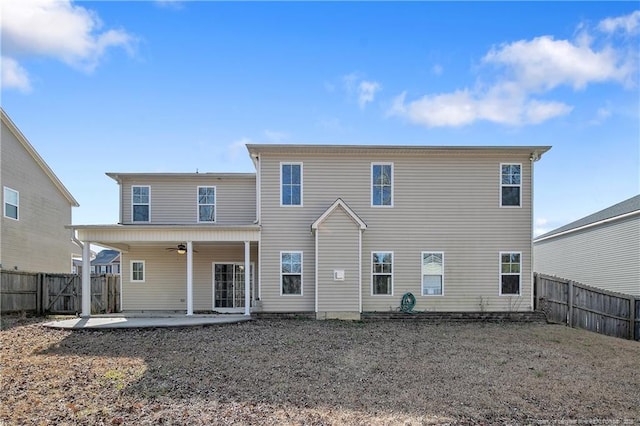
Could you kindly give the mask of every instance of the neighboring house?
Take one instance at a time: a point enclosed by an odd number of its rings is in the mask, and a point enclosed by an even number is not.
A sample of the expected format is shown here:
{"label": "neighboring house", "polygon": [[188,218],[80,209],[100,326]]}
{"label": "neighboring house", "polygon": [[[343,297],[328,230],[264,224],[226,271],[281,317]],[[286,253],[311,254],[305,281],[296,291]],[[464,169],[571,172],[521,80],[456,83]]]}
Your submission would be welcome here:
{"label": "neighboring house", "polygon": [[60,273],[68,273],[72,271],[72,255],[80,250],[71,243],[72,234],[65,226],[70,225],[72,218],[72,207],[77,207],[78,203],[5,112],[1,111],[0,188],[2,186],[2,218],[0,236],[0,264],[3,269],[26,271]]}
{"label": "neighboring house", "polygon": [[598,212],[573,222],[538,237],[534,241],[534,249],[535,257],[534,270],[540,273],[552,275],[608,290],[640,296],[640,194],[629,199]]}
{"label": "neighboring house", "polygon": [[91,262],[91,272],[97,274],[120,274],[120,254],[118,251],[105,249],[100,251],[95,258]]}
{"label": "neighboring house", "polygon": [[215,173],[108,173],[120,186],[120,223],[116,225],[74,225],[81,240],[120,250],[122,262],[122,305],[124,310],[163,310],[210,311],[315,312],[318,318],[359,318],[361,312],[395,310],[407,291],[416,296],[415,310],[444,311],[532,311],[532,209],[533,165],[550,147],[463,147],[304,145],[247,145],[257,173],[245,174]]}

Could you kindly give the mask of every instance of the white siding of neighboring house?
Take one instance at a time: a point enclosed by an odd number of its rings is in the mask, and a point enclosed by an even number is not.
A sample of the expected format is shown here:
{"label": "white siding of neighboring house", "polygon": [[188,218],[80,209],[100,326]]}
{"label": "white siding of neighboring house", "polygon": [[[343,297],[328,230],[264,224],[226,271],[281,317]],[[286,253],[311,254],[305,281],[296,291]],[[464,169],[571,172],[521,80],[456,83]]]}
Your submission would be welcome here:
{"label": "white siding of neighboring house", "polygon": [[[131,246],[130,251],[121,254],[122,284],[122,310],[127,311],[154,310],[186,310],[186,268],[187,256],[173,251],[166,250],[167,245],[140,246]],[[211,311],[213,306],[213,262],[219,263],[244,262],[244,247],[243,243],[229,244],[194,244],[193,263],[193,298],[195,311]],[[145,282],[131,282],[131,264],[133,260],[145,262]],[[258,265],[257,245],[252,244],[250,256],[256,272]]]}
{"label": "white siding of neighboring house", "polygon": [[256,204],[255,177],[228,177],[220,178],[203,174],[185,177],[158,174],[153,177],[125,177],[121,185],[121,196],[122,220],[125,225],[131,223],[131,187],[136,185],[150,186],[150,224],[191,224],[198,223],[197,213],[198,209],[197,200],[198,186],[216,186],[216,224],[229,225],[254,223],[256,216]]}
{"label": "white siding of neighboring house", "polygon": [[[262,153],[260,157],[262,213],[261,218],[262,302],[265,311],[314,311],[314,279],[315,245],[310,226],[337,198],[342,198],[368,226],[363,235],[362,260],[363,311],[384,311],[398,308],[402,294],[411,291],[417,298],[416,310],[459,311],[488,311],[531,310],[531,244],[532,216],[531,193],[531,165],[528,152],[503,151],[433,152],[384,153],[372,151],[347,155],[343,153],[291,154]],[[279,252],[298,250],[304,251],[303,296],[280,296]],[[421,296],[421,251],[440,251],[445,253],[445,296]],[[383,208],[371,206],[371,162],[394,162],[394,208]],[[303,162],[303,207],[280,207],[280,162]],[[371,296],[371,251],[394,251],[394,296]],[[499,296],[499,255],[501,251],[522,252],[521,296]],[[500,208],[500,163],[522,163],[522,208]]]}
{"label": "white siding of neighboring house", "polygon": [[[71,224],[71,203],[61,192],[3,121],[1,131],[1,163],[0,194],[2,194],[0,244],[0,263],[4,269],[39,272],[70,273],[72,269],[72,253],[74,249],[71,243],[71,231],[64,226]],[[4,217],[4,186],[19,192],[19,221]]]}
{"label": "white siding of neighboring house", "polygon": [[535,272],[552,275],[612,291],[640,296],[640,214],[629,217],[534,243],[535,259]]}

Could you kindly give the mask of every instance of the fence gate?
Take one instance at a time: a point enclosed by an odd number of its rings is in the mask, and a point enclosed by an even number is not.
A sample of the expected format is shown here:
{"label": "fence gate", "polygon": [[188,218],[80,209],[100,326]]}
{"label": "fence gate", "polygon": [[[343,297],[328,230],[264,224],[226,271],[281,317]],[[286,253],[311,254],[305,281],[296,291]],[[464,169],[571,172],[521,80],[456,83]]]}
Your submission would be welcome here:
{"label": "fence gate", "polygon": [[[79,274],[63,274],[31,273],[2,270],[1,290],[2,300],[1,309],[2,313],[23,311],[28,312],[62,314],[76,314],[82,311],[82,280]],[[91,275],[91,314],[120,312],[120,290],[119,275]]]}

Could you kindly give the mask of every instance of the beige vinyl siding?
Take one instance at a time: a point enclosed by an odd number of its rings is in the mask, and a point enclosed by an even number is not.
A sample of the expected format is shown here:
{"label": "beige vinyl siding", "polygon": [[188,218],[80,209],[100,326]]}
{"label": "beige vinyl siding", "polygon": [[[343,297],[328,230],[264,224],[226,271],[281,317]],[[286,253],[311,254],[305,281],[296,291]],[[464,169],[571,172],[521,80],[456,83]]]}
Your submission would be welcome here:
{"label": "beige vinyl siding", "polygon": [[71,233],[65,226],[71,224],[71,207],[70,203],[6,125],[2,121],[1,140],[1,171],[0,188],[7,187],[19,192],[19,220],[4,218],[4,197],[2,203],[0,242],[0,261],[2,268],[26,271],[65,273],[71,272],[71,258],[72,254]]}
{"label": "beige vinyl siding", "polygon": [[198,223],[198,217],[197,190],[198,186],[216,186],[216,224],[229,225],[254,223],[256,216],[256,204],[255,177],[226,177],[222,178],[203,174],[199,176],[180,177],[159,174],[153,177],[144,176],[140,177],[125,178],[122,183],[121,193],[122,219],[124,224],[132,224],[131,187],[139,185],[150,186],[150,224],[189,224]]}
{"label": "beige vinyl siding", "polygon": [[535,271],[544,274],[557,276],[612,291],[640,296],[640,215],[636,215],[583,230],[570,233],[538,242],[534,244],[535,260]]}
{"label": "beige vinyl siding", "polygon": [[[275,311],[312,310],[314,246],[314,241],[308,227],[338,198],[342,198],[368,226],[363,235],[362,258],[363,311],[378,311],[398,308],[403,293],[410,291],[417,297],[417,310],[462,311],[499,310],[531,310],[531,236],[532,222],[531,189],[531,165],[528,153],[506,150],[502,151],[417,152],[386,154],[365,151],[350,156],[326,154],[274,155],[265,152],[261,157],[262,235],[262,289],[264,310]],[[276,261],[280,250],[303,250],[305,254],[304,299],[295,301],[280,297],[277,291],[278,274]],[[446,295],[436,298],[421,295],[421,251],[442,250],[445,254]],[[298,161],[304,164],[303,208],[280,208],[279,167],[281,161]],[[394,251],[394,296],[371,296],[371,251]],[[392,162],[394,174],[394,208],[371,207],[371,162]],[[522,252],[522,291],[520,296],[499,296],[499,255],[501,251]],[[522,163],[522,206],[518,208],[500,208],[500,167],[501,163]]]}
{"label": "beige vinyl siding", "polygon": [[[187,292],[186,287],[186,255],[181,255],[173,251],[166,250],[167,245],[132,246],[128,253],[122,253],[122,309],[126,311],[157,310],[181,311],[186,309]],[[244,262],[244,243],[235,244],[194,244],[193,263],[193,299],[195,311],[210,311],[213,307],[213,263],[229,263]],[[145,282],[130,282],[132,260],[145,261]],[[258,264],[257,245],[252,243],[250,255],[256,271]]]}
{"label": "beige vinyl siding", "polygon": [[[318,249],[319,253],[318,262],[318,312],[335,311],[342,311],[359,312],[359,237],[360,229],[342,208],[337,208],[318,226]],[[344,281],[336,281],[333,274],[335,269],[344,270],[345,276]]]}

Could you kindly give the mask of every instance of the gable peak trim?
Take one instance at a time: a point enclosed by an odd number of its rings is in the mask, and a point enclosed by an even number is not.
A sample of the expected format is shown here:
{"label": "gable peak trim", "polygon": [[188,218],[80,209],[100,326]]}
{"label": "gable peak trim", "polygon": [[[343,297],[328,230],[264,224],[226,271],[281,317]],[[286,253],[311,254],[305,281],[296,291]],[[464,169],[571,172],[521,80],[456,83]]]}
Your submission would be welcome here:
{"label": "gable peak trim", "polygon": [[358,225],[361,230],[365,230],[367,227],[366,223],[349,207],[347,203],[340,198],[338,198],[333,204],[326,209],[322,215],[315,220],[311,226],[312,231],[317,230],[319,225],[323,222],[340,206],[354,222]]}

